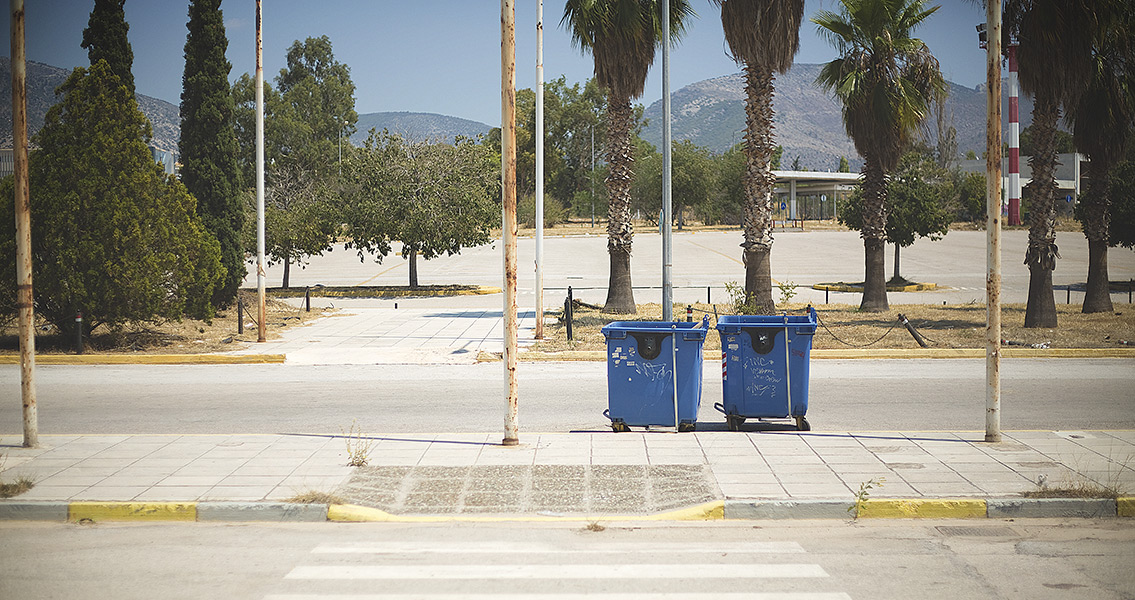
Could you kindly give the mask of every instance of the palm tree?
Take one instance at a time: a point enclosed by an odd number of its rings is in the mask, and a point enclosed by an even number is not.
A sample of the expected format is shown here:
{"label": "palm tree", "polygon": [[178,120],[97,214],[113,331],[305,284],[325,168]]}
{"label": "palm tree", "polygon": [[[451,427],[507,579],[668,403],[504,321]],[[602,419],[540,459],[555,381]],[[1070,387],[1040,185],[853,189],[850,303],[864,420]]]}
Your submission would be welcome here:
{"label": "palm tree", "polygon": [[[653,62],[656,49],[662,42],[662,3],[658,0],[567,0],[561,24],[570,28],[573,44],[593,54],[595,76],[598,84],[608,90],[607,124],[608,128],[606,155],[610,172],[606,180],[609,201],[608,234],[608,250],[610,258],[610,279],[604,312],[636,313],[631,282],[630,259],[633,236],[630,207],[631,201],[630,190],[634,158],[631,132],[635,121],[635,112],[630,101],[642,95],[649,68]],[[677,41],[684,31],[684,22],[694,13],[687,0],[671,0],[669,17],[671,42]]]}
{"label": "palm tree", "polygon": [[843,106],[842,114],[845,128],[865,162],[862,174],[863,200],[863,225],[861,231],[865,249],[865,281],[861,310],[877,312],[888,309],[885,278],[886,200],[886,174],[894,168],[928,114],[933,101],[945,93],[946,88],[936,60],[925,43],[911,35],[914,28],[936,11],[938,7],[926,8],[924,0],[840,0],[841,12],[821,11],[811,20],[836,48],[840,56],[822,67],[816,83],[835,94]]}
{"label": "palm tree", "polygon": [[1082,90],[1087,83],[1091,52],[1090,19],[1083,8],[1067,0],[1008,0],[1005,9],[1005,33],[1017,37],[1019,44],[1017,51],[1019,81],[1023,91],[1034,98],[1032,133],[1034,151],[1029,161],[1033,177],[1024,190],[1023,199],[1028,206],[1030,225],[1028,244],[1024,261],[1030,271],[1030,282],[1024,326],[1028,328],[1052,328],[1058,325],[1052,286],[1052,273],[1059,255],[1056,243],[1055,217],[1056,199],[1055,169],[1057,165],[1055,146],[1056,125],[1061,113],[1061,107],[1075,91]]}
{"label": "palm tree", "polygon": [[1123,158],[1125,149],[1130,140],[1132,123],[1135,119],[1135,48],[1130,35],[1131,28],[1135,23],[1135,9],[1128,3],[1115,0],[1097,0],[1097,27],[1093,34],[1093,48],[1091,78],[1078,100],[1068,105],[1066,120],[1071,122],[1076,148],[1090,157],[1087,193],[1080,198],[1080,210],[1083,229],[1089,245],[1089,262],[1086,293],[1082,309],[1084,313],[1111,312],[1113,308],[1110,295],[1107,259],[1109,240],[1110,187],[1108,174],[1113,166]]}
{"label": "palm tree", "polygon": [[804,10],[804,0],[711,0],[720,6],[724,33],[733,58],[744,67],[746,83],[746,123],[745,146],[746,168],[742,177],[745,200],[743,211],[745,282],[746,304],[753,305],[760,313],[771,313],[775,308],[772,296],[770,256],[772,244],[773,188],[775,181],[769,164],[775,148],[773,133],[773,98],[775,73],[784,73],[790,68],[799,46],[799,30]]}

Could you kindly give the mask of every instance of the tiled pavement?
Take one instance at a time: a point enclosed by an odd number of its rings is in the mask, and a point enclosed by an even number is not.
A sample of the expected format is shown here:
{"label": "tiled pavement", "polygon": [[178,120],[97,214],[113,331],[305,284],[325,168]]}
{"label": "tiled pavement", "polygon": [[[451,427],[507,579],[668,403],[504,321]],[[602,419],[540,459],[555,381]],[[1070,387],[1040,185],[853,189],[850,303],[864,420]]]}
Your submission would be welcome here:
{"label": "tiled pavement", "polygon": [[[822,433],[770,432],[625,433],[597,432],[523,434],[520,447],[501,447],[498,434],[443,434],[378,436],[352,441],[340,435],[297,435],[41,436],[42,449],[20,449],[20,436],[0,436],[0,453],[6,456],[0,479],[7,482],[26,475],[36,485],[17,500],[184,501],[245,501],[282,500],[309,491],[336,493],[348,501],[402,513],[515,512],[598,513],[648,512],[713,499],[851,499],[862,484],[873,482],[872,496],[894,498],[1005,498],[1038,488],[1038,480],[1051,487],[1090,484],[1135,489],[1135,431],[1019,431],[1006,433],[1003,443],[985,444],[979,432],[884,432]],[[368,468],[347,467],[348,445],[370,444]],[[618,487],[602,483],[622,480],[626,494],[611,496]]]}

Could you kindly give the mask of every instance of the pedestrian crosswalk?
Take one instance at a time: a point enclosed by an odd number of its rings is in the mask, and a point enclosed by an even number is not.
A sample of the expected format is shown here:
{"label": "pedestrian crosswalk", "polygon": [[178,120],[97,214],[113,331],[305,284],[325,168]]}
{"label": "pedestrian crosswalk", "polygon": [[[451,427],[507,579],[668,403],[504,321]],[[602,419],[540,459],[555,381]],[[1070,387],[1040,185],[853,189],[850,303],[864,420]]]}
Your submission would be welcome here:
{"label": "pedestrian crosswalk", "polygon": [[487,541],[442,541],[323,544],[313,548],[308,559],[288,572],[278,589],[284,592],[265,596],[265,600],[565,600],[602,597],[625,600],[850,600],[846,593],[830,591],[833,586],[828,574],[820,565],[802,561],[805,550],[796,542],[704,542],[618,541],[583,543],[578,542]]}

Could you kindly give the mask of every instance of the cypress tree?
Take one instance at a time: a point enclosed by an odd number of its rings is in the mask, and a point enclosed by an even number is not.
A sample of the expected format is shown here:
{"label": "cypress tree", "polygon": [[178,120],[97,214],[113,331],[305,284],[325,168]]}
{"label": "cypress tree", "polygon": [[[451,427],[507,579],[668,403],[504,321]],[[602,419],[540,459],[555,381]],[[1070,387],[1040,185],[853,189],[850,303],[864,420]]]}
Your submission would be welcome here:
{"label": "cypress tree", "polygon": [[240,236],[244,218],[233,116],[233,102],[228,81],[231,65],[226,58],[227,42],[219,0],[191,0],[189,7],[188,35],[185,47],[185,67],[181,100],[180,177],[185,186],[198,200],[197,211],[206,227],[220,241],[223,264],[227,271],[224,279],[214,292],[212,303],[219,307],[232,301],[246,274]]}
{"label": "cypress tree", "polygon": [[111,70],[129,90],[131,96],[135,95],[135,85],[132,73],[133,53],[127,37],[129,26],[126,21],[123,7],[125,0],[95,0],[94,7],[90,14],[87,28],[83,32],[81,47],[88,51],[89,62],[93,66],[100,60],[106,60]]}

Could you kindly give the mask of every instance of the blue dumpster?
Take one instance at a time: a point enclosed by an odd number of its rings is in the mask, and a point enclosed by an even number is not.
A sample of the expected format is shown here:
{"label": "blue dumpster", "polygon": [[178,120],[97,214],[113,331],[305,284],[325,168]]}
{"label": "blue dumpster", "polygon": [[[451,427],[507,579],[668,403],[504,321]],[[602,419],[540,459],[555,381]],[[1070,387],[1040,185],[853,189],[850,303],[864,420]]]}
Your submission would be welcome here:
{"label": "blue dumpster", "polygon": [[613,431],[629,431],[629,426],[676,426],[679,431],[694,431],[700,400],[702,376],[702,347],[708,331],[708,317],[701,322],[649,322],[635,321],[613,322],[603,327],[602,332],[606,340],[608,373],[608,409],[604,414],[610,419]]}
{"label": "blue dumpster", "polygon": [[746,419],[795,418],[797,430],[806,431],[811,429],[805,417],[808,405],[809,363],[812,340],[817,328],[816,311],[809,306],[809,314],[799,316],[775,316],[729,315],[719,317],[716,327],[721,337],[722,352],[723,404],[714,406],[725,414],[728,428],[736,431]]}

